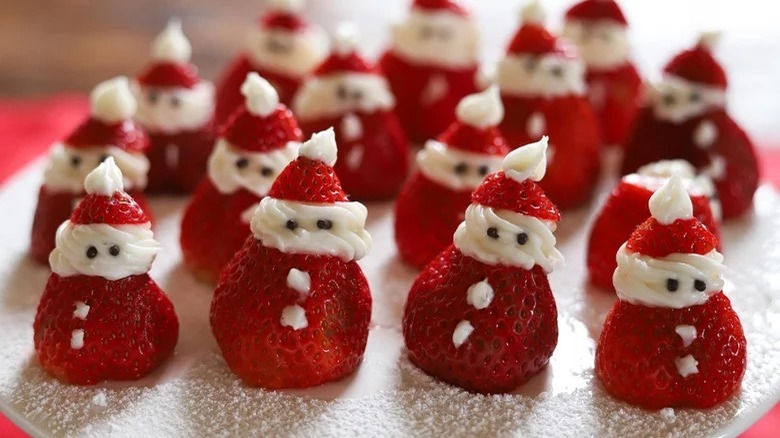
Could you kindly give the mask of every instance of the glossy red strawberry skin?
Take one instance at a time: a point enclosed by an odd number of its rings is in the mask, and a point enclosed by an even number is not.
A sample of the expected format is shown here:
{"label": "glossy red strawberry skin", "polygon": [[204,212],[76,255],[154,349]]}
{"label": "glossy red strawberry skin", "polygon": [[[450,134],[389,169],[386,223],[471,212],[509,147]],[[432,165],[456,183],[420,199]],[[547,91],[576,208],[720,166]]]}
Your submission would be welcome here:
{"label": "glossy red strawberry skin", "polygon": [[208,179],[204,179],[185,210],[181,225],[180,244],[185,265],[194,273],[197,278],[207,283],[216,284],[222,270],[229,263],[251,234],[250,225],[242,219],[242,214],[261,200],[255,194],[243,189],[231,194],[221,194]]}
{"label": "glossy red strawberry skin", "polygon": [[[643,85],[641,76],[633,63],[627,62],[622,66],[607,70],[599,70],[589,69],[586,76],[591,94],[591,103],[598,118],[601,137],[605,145],[615,145],[622,146],[630,132],[632,124],[638,112],[640,103]],[[595,89],[599,93],[604,93],[600,96],[594,96]]]}
{"label": "glossy red strawberry skin", "polygon": [[[746,366],[746,342],[740,321],[725,295],[717,293],[704,304],[681,309],[652,308],[621,301],[616,302],[606,320],[600,336],[596,352],[595,367],[596,374],[609,393],[615,397],[644,408],[654,410],[666,407],[709,408],[725,401],[739,388]],[[698,373],[683,378],[676,368],[675,359],[691,354],[698,363]],[[674,329],[680,325],[696,326],[698,337],[686,348]]]}
{"label": "glossy red strawberry skin", "polygon": [[431,180],[418,171],[412,177],[402,190],[396,202],[394,220],[394,235],[399,254],[404,261],[421,269],[451,244],[455,230],[464,218],[464,212],[470,203],[471,191],[454,191]]}
{"label": "glossy red strawberry skin", "polygon": [[627,249],[650,257],[659,258],[675,253],[688,253],[704,255],[717,248],[718,242],[715,236],[700,222],[695,218],[684,220],[680,219],[670,224],[663,224],[653,217],[650,217],[633,232],[626,245]]}
{"label": "glossy red strawberry skin", "polygon": [[[622,180],[610,194],[595,220],[590,233],[587,251],[587,263],[590,280],[593,284],[607,291],[614,291],[612,280],[613,273],[617,266],[616,254],[621,245],[627,241],[635,229],[650,217],[648,202],[653,193],[648,189]],[[698,195],[692,198],[694,216],[701,221],[719,242],[719,226],[713,215],[707,197]]]}
{"label": "glossy red strawberry skin", "polygon": [[[340,379],[354,371],[362,359],[366,344],[371,313],[371,297],[367,281],[360,267],[353,261],[346,263],[335,257],[285,253],[264,246],[251,237],[223,272],[213,298],[210,316],[212,330],[229,367],[246,385],[268,389],[309,387]],[[310,293],[303,300],[299,293],[286,285],[287,275],[292,267],[308,273],[312,279]],[[280,324],[284,307],[295,304],[304,308],[308,325],[298,330]]]}
{"label": "glossy red strawberry skin", "polygon": [[[557,309],[545,272],[537,265],[531,271],[504,266],[489,266],[465,256],[452,245],[424,269],[413,285],[406,303],[403,320],[403,331],[409,359],[427,374],[471,392],[486,393],[503,393],[515,389],[540,371],[547,363],[557,343]],[[487,278],[494,290],[495,297],[487,308],[478,310],[467,302],[467,289],[472,285]],[[475,329],[458,349],[453,344],[453,331],[461,320],[468,320]]]}
{"label": "glossy red strawberry skin", "polygon": [[[178,320],[171,302],[147,274],[131,276],[115,281],[81,275],[68,277],[51,274],[38,307],[34,324],[34,342],[39,361],[44,370],[64,383],[89,385],[108,380],[136,380],[150,373],[162,363],[173,351],[178,338]],[[84,329],[84,346],[78,350],[71,347],[72,330]],[[74,317],[75,302],[83,302],[91,307],[84,320]]]}
{"label": "glossy red strawberry skin", "polygon": [[[146,193],[189,193],[194,191],[206,173],[208,159],[213,148],[214,140],[214,129],[211,122],[199,129],[172,134],[158,133],[150,133],[150,147],[146,153],[150,163]],[[176,149],[178,158],[176,162],[170,163],[168,157],[168,147]]]}

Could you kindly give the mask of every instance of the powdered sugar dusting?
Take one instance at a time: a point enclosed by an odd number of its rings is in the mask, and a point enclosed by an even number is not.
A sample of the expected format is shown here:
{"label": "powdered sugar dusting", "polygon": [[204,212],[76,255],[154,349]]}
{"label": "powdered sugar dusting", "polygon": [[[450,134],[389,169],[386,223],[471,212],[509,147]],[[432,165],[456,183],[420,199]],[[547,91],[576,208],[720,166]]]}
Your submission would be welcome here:
{"label": "powdered sugar dusting", "polygon": [[[7,242],[0,253],[0,324],[6,331],[0,342],[0,398],[3,408],[27,419],[30,431],[42,436],[269,436],[287,435],[324,437],[349,435],[401,437],[411,436],[553,436],[560,437],[649,435],[658,436],[689,436],[736,435],[741,429],[733,423],[756,417],[777,399],[780,377],[780,300],[772,297],[776,280],[768,266],[778,264],[780,213],[776,195],[765,189],[758,192],[756,215],[741,224],[727,224],[722,231],[729,269],[726,290],[742,318],[751,354],[741,393],[721,406],[707,411],[675,410],[648,412],[611,399],[592,374],[593,355],[602,320],[615,298],[584,286],[584,249],[589,213],[577,212],[566,215],[558,230],[560,249],[571,263],[551,275],[551,285],[558,301],[560,341],[549,367],[513,394],[494,396],[475,396],[432,379],[410,364],[403,351],[400,324],[404,299],[416,272],[398,261],[391,243],[391,206],[371,206],[368,225],[378,244],[370,256],[360,261],[374,290],[373,321],[364,360],[357,372],[342,381],[307,390],[271,392],[244,387],[224,363],[207,325],[211,290],[195,282],[179,265],[177,226],[184,201],[160,201],[151,203],[159,219],[157,232],[165,249],[151,273],[175,304],[182,328],[175,356],[160,369],[140,382],[114,382],[91,387],[72,387],[58,383],[43,372],[33,357],[31,321],[48,272],[31,264],[25,256],[27,237],[18,231],[29,227],[28,215],[7,215],[7,227],[0,227],[0,240]],[[0,192],[0,208],[32,211],[40,168],[27,172]]]}

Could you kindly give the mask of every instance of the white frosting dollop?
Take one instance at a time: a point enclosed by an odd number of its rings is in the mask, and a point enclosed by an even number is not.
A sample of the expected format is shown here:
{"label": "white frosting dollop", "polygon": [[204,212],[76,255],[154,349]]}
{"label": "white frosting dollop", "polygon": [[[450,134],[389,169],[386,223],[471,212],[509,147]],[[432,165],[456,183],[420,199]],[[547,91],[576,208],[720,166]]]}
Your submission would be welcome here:
{"label": "white frosting dollop", "polygon": [[[287,165],[297,157],[300,142],[288,142],[285,147],[265,153],[253,152],[248,152],[233,146],[225,138],[219,138],[208,160],[208,177],[218,191],[224,194],[231,194],[243,188],[261,197],[266,195],[275,179]],[[243,159],[247,160],[247,165],[240,169],[236,164]],[[271,173],[264,174],[263,169],[269,170]]]}
{"label": "white frosting dollop", "polygon": [[721,216],[721,206],[719,200],[715,197],[716,191],[714,183],[710,177],[704,173],[697,175],[696,170],[690,163],[684,160],[664,160],[648,164],[639,168],[637,173],[624,176],[622,180],[627,183],[655,192],[663,186],[671,176],[677,174],[681,176],[686,189],[690,196],[705,196],[709,198],[710,208],[715,218],[719,220]]}
{"label": "white frosting dollop", "polygon": [[675,359],[675,364],[677,368],[680,375],[684,378],[688,377],[690,375],[698,373],[698,361],[690,354],[684,357],[679,357]]}
{"label": "white frosting dollop", "polygon": [[[675,253],[659,258],[654,258],[629,251],[623,243],[616,256],[618,266],[613,275],[613,283],[620,299],[634,304],[652,307],[661,307],[678,309],[703,304],[714,294],[722,290],[724,284],[723,275],[726,267],[722,264],[723,256],[714,249],[706,255]],[[677,281],[677,289],[670,292],[667,287],[669,279]],[[695,288],[696,280],[704,281],[705,289],[700,291]]]}
{"label": "white frosting dollop", "polygon": [[[265,197],[261,201],[250,224],[254,236],[265,246],[275,248],[286,253],[313,254],[335,256],[346,262],[363,258],[370,250],[372,242],[371,237],[365,229],[367,210],[365,206],[358,202],[337,202],[333,204],[311,204]],[[321,220],[330,221],[331,227],[327,229],[320,229],[316,223]],[[288,220],[293,220],[298,226],[291,231],[287,226]]]}
{"label": "white frosting dollop", "polygon": [[571,58],[558,55],[509,54],[499,62],[496,72],[497,82],[502,93],[510,96],[554,98],[575,95],[585,95],[587,88],[585,80],[585,64],[580,58]]}
{"label": "white frosting dollop", "polygon": [[522,182],[529,178],[535,181],[540,181],[544,176],[546,172],[547,160],[546,154],[548,146],[548,136],[543,136],[539,141],[522,146],[510,152],[504,159],[502,165],[502,169],[507,176],[518,182]]}
{"label": "white frosting dollop", "polygon": [[684,348],[690,346],[697,337],[697,330],[695,326],[691,325],[680,325],[675,327],[675,331],[680,337]]}
{"label": "white frosting dollop", "polygon": [[644,165],[637,170],[637,174],[645,176],[649,176],[663,178],[669,178],[674,175],[679,175],[684,179],[693,179],[696,175],[696,168],[686,160],[678,159],[673,160],[662,160]]}
{"label": "white frosting dollop", "polygon": [[[429,140],[417,155],[417,163],[421,172],[430,179],[454,191],[461,191],[465,190],[472,191],[478,187],[487,175],[500,169],[504,159],[502,156],[474,153],[453,148],[435,140]],[[460,165],[466,165],[465,171],[456,172],[456,167]],[[483,173],[479,170],[484,167],[487,173]]]}
{"label": "white frosting dollop", "polygon": [[338,151],[336,142],[334,129],[331,127],[326,130],[314,133],[309,140],[305,142],[301,145],[299,155],[315,161],[321,161],[330,166],[334,166],[337,160]]}
{"label": "white frosting dollop", "polygon": [[467,291],[467,302],[475,308],[479,310],[487,308],[494,298],[494,291],[487,279],[481,281],[470,286]]}
{"label": "white frosting dollop", "polygon": [[182,22],[178,19],[171,19],[167,24],[165,28],[155,39],[152,46],[152,58],[158,61],[176,63],[186,63],[190,61],[192,51],[191,44],[184,34],[182,28]]}
{"label": "white frosting dollop", "polygon": [[83,193],[86,176],[100,164],[102,159],[108,156],[113,157],[123,176],[123,185],[125,190],[140,189],[146,187],[149,162],[145,155],[128,152],[115,146],[108,147],[74,148],[60,143],[55,145],[50,152],[49,161],[44,173],[44,184],[47,189],[53,192],[76,193]]}
{"label": "white frosting dollop", "polygon": [[137,103],[130,88],[128,77],[120,76],[100,83],[94,88],[90,96],[91,104],[91,113],[92,117],[108,124],[118,123],[132,118],[135,114],[137,107]]}
{"label": "white frosting dollop", "polygon": [[718,30],[709,30],[701,33],[699,37],[698,44],[710,51],[712,51],[716,48],[719,43],[722,36],[722,32]]}
{"label": "white frosting dollop", "polygon": [[279,104],[279,98],[277,92],[271,84],[265,79],[255,72],[250,72],[247,76],[240,89],[242,94],[245,98],[245,104],[247,109],[251,114],[262,117],[267,117],[275,111]]}
{"label": "white frosting dollop", "polygon": [[310,291],[311,285],[311,279],[310,275],[306,272],[295,268],[291,268],[288,272],[286,283],[288,287],[298,292],[302,295],[306,295]]}
{"label": "white frosting dollop", "polygon": [[522,24],[529,23],[541,25],[545,22],[546,14],[541,4],[538,0],[532,0],[522,7],[521,12],[521,20]]}
{"label": "white frosting dollop", "polygon": [[343,22],[338,25],[333,43],[333,51],[340,56],[346,56],[356,51],[358,46],[359,33],[356,25],[351,22]]}
{"label": "white frosting dollop", "polygon": [[604,20],[593,21],[571,20],[566,23],[563,30],[563,36],[573,42],[577,47],[579,54],[589,68],[597,70],[609,70],[625,65],[629,58],[630,52],[630,46],[625,26],[616,22]]}
{"label": "white frosting dollop", "polygon": [[200,129],[211,120],[214,109],[214,86],[211,82],[202,80],[192,88],[178,87],[146,87],[137,83],[133,83],[133,89],[138,105],[138,109],[135,115],[135,120],[151,133],[158,133],[173,134]]}
{"label": "white frosting dollop", "polygon": [[659,119],[666,120],[679,124],[703,114],[713,108],[721,108],[725,106],[726,102],[725,90],[697,83],[672,75],[665,75],[660,83],[652,84],[648,89],[649,99],[653,106],[654,113]]}
{"label": "white frosting dollop", "polygon": [[491,86],[483,92],[477,93],[464,97],[457,106],[456,111],[457,118],[462,122],[466,124],[480,129],[484,129],[497,126],[503,120],[504,114],[504,108],[501,100],[499,88],[495,86]]}
{"label": "white frosting dollop", "polygon": [[267,7],[274,10],[290,13],[295,13],[301,11],[304,5],[304,0],[266,0]]}
{"label": "white frosting dollop", "polygon": [[473,326],[470,322],[466,320],[461,320],[457,325],[453,332],[452,339],[453,345],[458,348],[467,340],[470,335],[474,330]]}
{"label": "white frosting dollop", "polygon": [[110,197],[117,192],[121,192],[124,190],[123,181],[123,176],[120,170],[116,165],[113,157],[109,157],[86,176],[84,186],[87,194],[93,194]]}
{"label": "white frosting dollop", "polygon": [[[466,210],[465,221],[460,224],[454,235],[455,246],[466,255],[487,264],[493,265],[500,264],[530,269],[535,265],[539,265],[548,273],[564,263],[563,255],[556,248],[556,237],[552,234],[557,224],[506,210],[497,210],[477,204],[472,204]],[[498,238],[489,237],[486,231],[490,228],[496,228]],[[527,241],[523,244],[518,243],[518,236],[522,233],[527,234]]]}
{"label": "white frosting dollop", "polygon": [[299,120],[310,120],[324,118],[334,118],[349,113],[372,113],[383,110],[391,110],[395,105],[395,99],[385,78],[377,74],[340,72],[323,76],[314,76],[307,79],[293,99],[292,108]]}
{"label": "white frosting dollop", "polygon": [[306,328],[308,324],[305,311],[300,305],[295,304],[284,308],[281,317],[280,322],[282,326],[289,327],[295,330]]}
{"label": "white frosting dollop", "polygon": [[466,68],[474,66],[478,63],[479,29],[472,18],[444,11],[435,11],[415,8],[410,11],[407,20],[396,24],[392,28],[392,52],[398,56],[414,64],[427,65],[448,68]]}
{"label": "white frosting dollop", "polygon": [[[99,276],[109,280],[118,280],[127,276],[143,274],[148,272],[161,247],[154,238],[150,223],[138,225],[80,224],[73,224],[69,219],[59,227],[56,234],[56,246],[49,258],[49,263],[53,272],[63,277],[76,275]],[[89,258],[86,254],[90,247],[97,249],[97,257]],[[113,246],[118,246],[119,254],[113,257],[108,250]]]}
{"label": "white frosting dollop", "polygon": [[661,188],[654,192],[649,201],[649,208],[652,216],[661,224],[671,224],[678,220],[684,220],[693,218],[693,209],[692,202],[680,175],[673,175]]}

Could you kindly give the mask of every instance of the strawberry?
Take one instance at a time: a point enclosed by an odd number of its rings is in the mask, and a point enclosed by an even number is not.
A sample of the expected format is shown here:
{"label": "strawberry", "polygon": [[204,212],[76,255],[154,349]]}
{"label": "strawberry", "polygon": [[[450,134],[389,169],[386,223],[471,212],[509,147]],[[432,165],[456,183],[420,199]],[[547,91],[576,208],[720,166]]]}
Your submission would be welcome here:
{"label": "strawberry", "polygon": [[[371,299],[368,284],[359,266],[353,261],[346,263],[335,257],[284,253],[273,248],[266,248],[256,239],[249,239],[223,273],[214,294],[211,308],[210,319],[213,332],[229,367],[248,385],[270,389],[310,387],[338,379],[352,372],[360,362],[366,345],[371,309]],[[305,313],[307,326],[297,330],[279,323],[285,309],[298,304]],[[294,268],[308,274],[311,280],[310,290],[303,301],[300,292],[291,288],[287,283],[288,272]]]}
{"label": "strawberry", "polygon": [[[486,393],[499,393],[509,391],[524,383],[546,365],[557,343],[557,309],[545,272],[539,266],[526,270],[501,265],[491,266],[464,255],[452,245],[427,266],[414,283],[408,297],[403,318],[403,331],[409,358],[415,365],[435,377],[473,392]],[[486,308],[479,309],[469,302],[469,287],[484,281],[489,283],[494,295]],[[453,334],[462,321],[468,321],[473,330],[460,347],[454,344]]]}
{"label": "strawberry", "polygon": [[[600,336],[596,353],[596,374],[607,389],[613,396],[648,409],[658,409],[666,407],[689,407],[703,409],[719,404],[731,396],[739,387],[746,365],[746,342],[739,319],[724,293],[717,293],[704,304],[680,309],[654,308],[618,301],[608,315]],[[696,360],[698,372],[685,377],[681,376],[675,364],[677,360],[690,355]],[[675,329],[682,326],[693,326],[698,336],[687,346]]]}
{"label": "strawberry", "polygon": [[[612,191],[596,218],[590,233],[587,252],[587,264],[591,283],[606,290],[614,291],[612,280],[613,273],[617,265],[615,254],[623,243],[628,240],[634,230],[650,217],[648,202],[652,193],[648,188],[640,184],[622,180]],[[719,240],[719,226],[711,210],[708,197],[700,195],[691,195],[694,215]]]}
{"label": "strawberry", "polygon": [[642,80],[634,64],[627,61],[625,64],[613,69],[604,70],[588,69],[586,77],[589,89],[589,99],[593,107],[599,122],[600,136],[605,145],[615,145],[622,146],[630,134],[633,122],[638,112],[642,88]]}
{"label": "strawberry", "polygon": [[[171,302],[147,274],[130,276],[116,281],[82,275],[67,277],[52,274],[48,281],[39,305],[34,324],[34,344],[41,366],[54,377],[65,383],[89,385],[106,380],[136,380],[148,374],[162,363],[172,353],[178,339],[178,321]],[[74,332],[78,330],[83,332],[83,347],[72,348]],[[85,305],[89,307],[84,319],[75,315]]]}
{"label": "strawberry", "polygon": [[[157,133],[150,133],[151,146],[147,152],[150,164],[146,193],[189,193],[194,191],[205,175],[206,171],[208,158],[212,150],[214,141],[214,130],[212,125],[208,124],[201,129],[173,134]],[[171,156],[176,157],[172,161]]]}

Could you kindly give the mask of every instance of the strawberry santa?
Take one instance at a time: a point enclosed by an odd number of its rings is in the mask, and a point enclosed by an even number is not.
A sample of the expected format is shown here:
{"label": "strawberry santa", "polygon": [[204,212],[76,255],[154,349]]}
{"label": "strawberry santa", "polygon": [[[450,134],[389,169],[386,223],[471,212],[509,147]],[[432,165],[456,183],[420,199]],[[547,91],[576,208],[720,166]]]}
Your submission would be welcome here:
{"label": "strawberry santa", "polygon": [[641,109],[631,135],[627,141],[623,167],[624,174],[632,172],[642,165],[664,159],[683,159],[688,161],[700,171],[709,174],[715,183],[725,219],[734,218],[750,209],[759,178],[757,160],[751,140],[738,124],[730,117],[725,108],[727,82],[726,73],[711,53],[718,38],[718,33],[704,33],[696,46],[677,55],[665,66],[663,80],[651,90],[648,104]]}
{"label": "strawberry santa", "polygon": [[591,196],[600,172],[600,142],[596,117],[585,94],[584,66],[574,47],[555,37],[543,26],[544,14],[538,2],[534,1],[523,8],[523,23],[509,44],[506,57],[499,62],[497,69],[497,79],[505,109],[505,116],[499,128],[511,145],[527,144],[545,134],[549,136],[550,146],[547,174],[541,185],[549,197],[561,208],[571,208],[586,202]]}
{"label": "strawberry santa", "polygon": [[380,200],[392,198],[398,193],[408,173],[408,143],[398,118],[393,110],[395,102],[386,79],[377,68],[364,60],[357,51],[357,35],[355,27],[345,22],[339,28],[333,46],[333,53],[304,82],[293,103],[293,110],[300,123],[305,137],[333,126],[337,136],[339,156],[335,168],[345,190],[353,199],[368,200]]}
{"label": "strawberry santa", "polygon": [[446,129],[455,119],[455,108],[462,98],[477,91],[476,79],[478,70],[478,46],[479,32],[471,13],[457,2],[452,0],[415,0],[405,21],[393,26],[391,47],[380,60],[381,67],[387,76],[397,101],[397,111],[405,130],[411,141],[419,143],[434,137]]}
{"label": "strawberry santa", "polygon": [[151,219],[151,215],[142,191],[146,186],[149,163],[145,153],[149,145],[149,139],[140,126],[132,120],[137,106],[126,77],[118,77],[97,85],[91,93],[90,116],[63,141],[54,145],[50,153],[34,216],[31,237],[31,254],[34,260],[47,265],[50,252],[54,249],[56,231],[60,224],[69,218],[75,206],[84,196],[84,180],[87,174],[107,158],[112,156],[124,175],[124,186]]}
{"label": "strawberry santa", "polygon": [[226,122],[235,110],[243,105],[243,97],[240,92],[241,85],[249,72],[256,72],[268,80],[277,91],[282,103],[289,105],[303,78],[307,75],[319,64],[326,54],[327,43],[326,38],[322,31],[305,20],[301,13],[304,0],[269,0],[267,12],[260,18],[256,28],[251,32],[246,50],[230,64],[218,83],[215,116],[215,120],[218,126]]}
{"label": "strawberry santa", "polygon": [[597,215],[590,233],[587,249],[587,263],[590,280],[593,284],[607,290],[613,290],[612,276],[617,266],[615,254],[635,229],[651,216],[648,206],[649,199],[672,175],[679,175],[691,199],[694,215],[719,241],[720,204],[715,197],[715,189],[712,181],[707,175],[697,175],[694,167],[684,160],[670,160],[649,164],[640,168],[637,173],[624,176],[610,194]]}
{"label": "strawberry santa", "polygon": [[39,304],[34,323],[34,343],[40,365],[51,375],[64,383],[87,385],[106,380],[136,380],[150,373],[172,353],[178,339],[178,321],[172,303],[147,273],[161,247],[154,238],[149,219],[142,209],[123,189],[123,177],[113,158],[108,158],[87,176],[84,182],[87,194],[72,214],[58,229],[55,247],[49,260],[52,271]]}
{"label": "strawberry santa", "polygon": [[492,86],[486,91],[468,96],[461,100],[457,108],[457,120],[435,140],[429,140],[417,155],[418,169],[404,187],[395,205],[395,239],[401,258],[408,263],[421,268],[452,243],[452,235],[464,218],[463,213],[470,204],[471,194],[488,175],[500,169],[504,157],[510,148],[497,127],[503,117],[503,108],[497,88]]}
{"label": "strawberry santa", "polygon": [[338,155],[334,132],[330,130],[316,134],[300,147],[300,157],[287,166],[274,183],[268,195],[260,203],[253,217],[251,226],[253,235],[226,268],[214,293],[210,317],[213,332],[229,367],[248,385],[270,389],[313,386],[342,378],[353,371],[361,361],[366,345],[372,302],[367,280],[356,261],[366,255],[371,245],[371,239],[365,228],[367,210],[361,203],[348,200],[332,167]]}
{"label": "strawberry santa", "polygon": [[708,408],[727,400],[739,387],[746,367],[746,342],[740,321],[723,292],[723,257],[716,249],[717,240],[693,214],[692,204],[681,177],[674,176],[650,198],[649,205],[652,216],[636,230],[617,253],[618,266],[614,274],[614,285],[619,298],[607,317],[598,342],[595,363],[597,375],[609,393],[618,398],[647,409],[670,407]]}
{"label": "strawberry santa", "polygon": [[278,96],[273,87],[256,73],[249,73],[240,89],[245,98],[245,104],[223,128],[209,159],[207,177],[203,180],[186,209],[182,221],[180,242],[185,265],[200,279],[211,284],[216,282],[220,273],[251,233],[249,223],[256,204],[265,196],[274,180],[289,162],[296,157],[302,136],[296,120],[289,109],[279,102]]}
{"label": "strawberry santa", "polygon": [[139,106],[134,119],[141,124],[149,135],[151,143],[147,153],[150,163],[147,192],[192,192],[205,174],[207,161],[214,142],[214,131],[212,121],[214,106],[214,91],[213,84],[198,77],[197,68],[190,63],[191,47],[182,30],[181,21],[172,20],[154,42],[152,48],[152,61],[136,78],[134,90]]}
{"label": "strawberry santa", "polygon": [[584,0],[574,5],[566,12],[563,36],[575,43],[586,65],[586,78],[590,101],[599,120],[601,140],[608,145],[622,145],[630,132],[631,126],[639,108],[643,84],[637,69],[630,58],[630,47],[627,36],[628,23],[616,0]]}
{"label": "strawberry santa", "polygon": [[544,176],[547,144],[547,138],[518,149],[506,155],[502,170],[488,176],[472,195],[472,204],[467,208],[464,221],[454,234],[454,243],[429,264],[416,280],[408,296],[403,319],[403,333],[410,361],[432,376],[472,392],[501,393],[513,390],[539,372],[547,363],[557,343],[557,309],[546,275],[563,262],[563,257],[555,247],[556,241],[553,233],[560,218],[559,211],[536,183]]}

